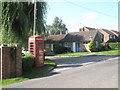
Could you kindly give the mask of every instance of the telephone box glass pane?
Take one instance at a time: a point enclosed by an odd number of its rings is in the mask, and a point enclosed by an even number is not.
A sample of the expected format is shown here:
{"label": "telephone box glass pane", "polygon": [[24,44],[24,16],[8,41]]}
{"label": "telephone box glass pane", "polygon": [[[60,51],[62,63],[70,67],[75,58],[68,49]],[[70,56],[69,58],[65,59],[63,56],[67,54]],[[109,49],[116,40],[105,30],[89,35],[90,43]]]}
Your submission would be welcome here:
{"label": "telephone box glass pane", "polygon": [[38,46],[38,59],[40,63],[43,63],[43,54],[42,43],[39,43]]}

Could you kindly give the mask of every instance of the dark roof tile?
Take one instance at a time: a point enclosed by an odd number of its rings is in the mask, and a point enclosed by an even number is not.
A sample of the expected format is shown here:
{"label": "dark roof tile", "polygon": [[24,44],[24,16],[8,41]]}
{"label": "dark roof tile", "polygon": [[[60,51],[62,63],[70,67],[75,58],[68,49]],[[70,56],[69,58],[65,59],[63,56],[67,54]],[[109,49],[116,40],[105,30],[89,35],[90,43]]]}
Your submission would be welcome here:
{"label": "dark roof tile", "polygon": [[93,41],[96,35],[97,31],[98,30],[91,30],[93,31],[83,32],[74,32],[69,34],[76,35],[77,35],[81,37],[82,41],[90,41],[92,39]]}
{"label": "dark roof tile", "polygon": [[49,42],[77,42],[84,41],[82,42],[87,41],[94,40],[97,32],[97,30],[91,30],[93,31],[83,32],[72,32],[65,35],[51,35],[45,38],[47,39],[44,41]]}
{"label": "dark roof tile", "polygon": [[63,38],[67,35],[64,34],[62,35],[50,35],[47,37],[45,39],[46,42],[59,42],[63,39],[65,39]]}
{"label": "dark roof tile", "polygon": [[115,34],[110,31],[105,29],[102,29],[102,30],[111,35],[113,35]]}

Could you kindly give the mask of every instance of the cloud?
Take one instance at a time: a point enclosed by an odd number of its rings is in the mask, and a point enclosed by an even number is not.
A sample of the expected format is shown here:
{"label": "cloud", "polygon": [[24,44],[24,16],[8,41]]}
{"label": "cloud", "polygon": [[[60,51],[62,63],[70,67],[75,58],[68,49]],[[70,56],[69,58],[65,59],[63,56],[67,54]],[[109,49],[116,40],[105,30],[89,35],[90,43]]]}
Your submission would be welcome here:
{"label": "cloud", "polygon": [[84,13],[83,15],[85,19],[93,20],[97,18],[98,16],[99,15],[95,12],[86,12],[88,13]]}

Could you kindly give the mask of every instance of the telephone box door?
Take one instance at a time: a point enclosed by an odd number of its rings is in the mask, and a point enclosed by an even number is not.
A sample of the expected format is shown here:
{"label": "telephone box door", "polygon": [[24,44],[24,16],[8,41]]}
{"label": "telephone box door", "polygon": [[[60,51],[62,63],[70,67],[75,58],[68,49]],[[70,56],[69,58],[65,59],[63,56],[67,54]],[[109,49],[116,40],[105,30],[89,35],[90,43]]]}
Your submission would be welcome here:
{"label": "telephone box door", "polygon": [[38,63],[36,63],[36,65],[37,67],[45,65],[44,64],[44,42],[39,42],[35,43],[37,44],[37,57]]}

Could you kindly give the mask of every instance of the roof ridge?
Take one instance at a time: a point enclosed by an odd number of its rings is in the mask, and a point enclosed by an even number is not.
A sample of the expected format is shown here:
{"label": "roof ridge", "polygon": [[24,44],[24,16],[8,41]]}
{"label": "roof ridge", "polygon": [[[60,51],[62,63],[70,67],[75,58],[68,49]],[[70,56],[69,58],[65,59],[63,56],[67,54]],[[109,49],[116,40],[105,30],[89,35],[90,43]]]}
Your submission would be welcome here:
{"label": "roof ridge", "polygon": [[98,30],[102,30],[106,33],[109,34],[113,34],[114,35],[113,31],[112,33],[111,30],[104,29],[100,29]]}

